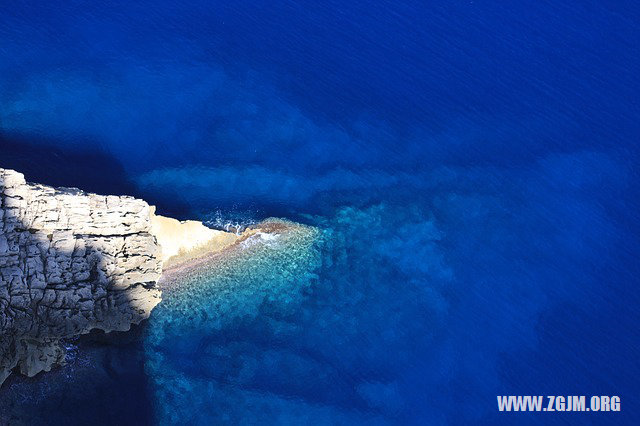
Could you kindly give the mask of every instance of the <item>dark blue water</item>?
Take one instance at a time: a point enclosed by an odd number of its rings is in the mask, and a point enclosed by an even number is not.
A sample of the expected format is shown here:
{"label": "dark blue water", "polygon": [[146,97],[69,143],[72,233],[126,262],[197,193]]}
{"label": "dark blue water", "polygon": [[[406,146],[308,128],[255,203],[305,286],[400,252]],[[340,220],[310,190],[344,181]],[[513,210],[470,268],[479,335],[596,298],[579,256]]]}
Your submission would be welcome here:
{"label": "dark blue water", "polygon": [[[252,274],[250,291],[206,292],[193,302],[194,322],[176,322],[165,340],[156,340],[158,327],[172,317],[162,305],[137,339],[104,346],[93,341],[85,351],[108,350],[106,365],[122,367],[76,381],[54,405],[35,401],[31,419],[72,422],[95,416],[101,421],[221,423],[342,424],[508,424],[515,422],[562,424],[638,424],[640,406],[639,186],[640,92],[640,7],[633,2],[477,1],[457,2],[316,1],[228,2],[208,1],[0,2],[0,166],[20,169],[32,180],[102,192],[135,194],[157,204],[160,212],[181,217],[243,221],[279,215],[317,227],[320,236],[300,265],[274,262],[264,277]],[[620,395],[623,409],[618,413],[498,414],[495,395]],[[28,388],[42,386],[37,381],[14,385]]]}

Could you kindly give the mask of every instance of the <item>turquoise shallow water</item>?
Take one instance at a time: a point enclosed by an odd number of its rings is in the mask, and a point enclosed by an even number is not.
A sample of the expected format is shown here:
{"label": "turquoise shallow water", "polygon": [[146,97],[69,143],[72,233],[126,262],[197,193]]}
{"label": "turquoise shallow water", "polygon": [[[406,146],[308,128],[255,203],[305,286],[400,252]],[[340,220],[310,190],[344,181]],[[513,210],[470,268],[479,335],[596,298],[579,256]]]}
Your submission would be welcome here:
{"label": "turquoise shallow water", "polygon": [[[303,302],[318,283],[316,272],[321,262],[322,232],[317,229],[291,224],[289,230],[276,234],[256,234],[194,271],[163,284],[169,287],[164,293],[164,300],[149,320],[145,342],[145,368],[154,391],[158,420],[164,424],[189,423],[202,424],[224,421],[253,423],[261,419],[272,422],[290,416],[278,406],[296,399],[296,386],[303,390],[319,371],[317,366],[311,372],[297,362],[307,363],[295,349],[281,345],[299,332]],[[295,385],[289,391],[283,388],[289,383]]]}
{"label": "turquoise shallow water", "polygon": [[[210,422],[310,424],[365,423],[382,424],[407,418],[406,403],[402,382],[412,379],[417,352],[433,338],[429,336],[438,330],[438,316],[447,308],[439,291],[418,281],[430,276],[434,283],[451,280],[450,274],[438,265],[438,232],[430,222],[408,223],[402,228],[385,230],[383,220],[392,213],[381,206],[364,211],[345,209],[331,223],[318,221],[316,227],[298,226],[279,235],[249,238],[233,251],[170,285],[163,302],[153,313],[147,328],[145,368],[154,390],[158,419],[162,424],[174,424],[181,421],[197,424]],[[393,280],[393,270],[381,277],[379,263],[393,261],[412,227],[419,235],[420,250],[431,258],[432,265],[421,265],[414,275],[417,280],[404,283],[402,291],[378,287],[379,280]],[[379,250],[373,257],[372,246]]]}

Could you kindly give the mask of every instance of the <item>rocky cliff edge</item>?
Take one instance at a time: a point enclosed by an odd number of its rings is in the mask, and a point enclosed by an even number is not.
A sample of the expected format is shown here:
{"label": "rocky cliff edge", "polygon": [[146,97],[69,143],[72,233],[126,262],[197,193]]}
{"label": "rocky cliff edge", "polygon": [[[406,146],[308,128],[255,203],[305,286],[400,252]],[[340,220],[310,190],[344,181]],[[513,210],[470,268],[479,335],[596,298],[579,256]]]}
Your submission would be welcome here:
{"label": "rocky cliff edge", "polygon": [[155,286],[161,274],[162,256],[160,247],[151,231],[151,208],[145,201],[125,196],[104,196],[85,193],[76,189],[56,188],[26,182],[23,174],[0,168],[0,385],[17,366],[24,375],[32,376],[64,362],[65,354],[63,340],[97,329],[107,331],[126,330],[148,317],[154,306],[160,302],[160,292]]}

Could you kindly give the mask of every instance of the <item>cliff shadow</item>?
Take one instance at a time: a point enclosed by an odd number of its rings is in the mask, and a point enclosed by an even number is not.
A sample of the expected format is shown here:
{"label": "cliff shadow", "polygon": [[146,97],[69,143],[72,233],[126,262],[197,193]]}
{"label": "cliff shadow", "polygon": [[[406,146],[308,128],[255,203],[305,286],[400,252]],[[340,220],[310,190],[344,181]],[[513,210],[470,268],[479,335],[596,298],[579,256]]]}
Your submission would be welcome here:
{"label": "cliff shadow", "polygon": [[71,187],[99,194],[128,195],[140,198],[157,207],[158,213],[187,220],[191,207],[179,198],[174,197],[167,199],[156,193],[144,193],[137,188],[130,179],[124,167],[116,157],[107,151],[99,148],[100,144],[96,141],[88,140],[84,143],[82,148],[68,146],[59,139],[23,133],[7,132],[0,127],[0,168],[12,169],[23,173],[28,181],[58,187]]}

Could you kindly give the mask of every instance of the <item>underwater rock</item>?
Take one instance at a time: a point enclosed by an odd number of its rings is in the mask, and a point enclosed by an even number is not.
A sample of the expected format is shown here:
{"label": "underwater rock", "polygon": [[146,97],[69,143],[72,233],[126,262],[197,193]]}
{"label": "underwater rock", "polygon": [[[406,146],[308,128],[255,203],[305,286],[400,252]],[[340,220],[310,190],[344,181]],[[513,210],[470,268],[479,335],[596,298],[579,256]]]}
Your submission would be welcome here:
{"label": "underwater rock", "polygon": [[152,231],[150,206],[142,200],[126,196],[105,196],[87,193],[71,188],[54,188],[37,184],[26,183],[23,175],[12,170],[0,169],[0,385],[17,366],[22,373],[31,376],[64,362],[65,350],[60,339],[70,338],[97,329],[108,331],[124,331],[148,317],[151,311],[161,301],[161,292],[155,285],[162,271],[161,249]]}

